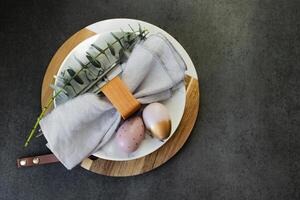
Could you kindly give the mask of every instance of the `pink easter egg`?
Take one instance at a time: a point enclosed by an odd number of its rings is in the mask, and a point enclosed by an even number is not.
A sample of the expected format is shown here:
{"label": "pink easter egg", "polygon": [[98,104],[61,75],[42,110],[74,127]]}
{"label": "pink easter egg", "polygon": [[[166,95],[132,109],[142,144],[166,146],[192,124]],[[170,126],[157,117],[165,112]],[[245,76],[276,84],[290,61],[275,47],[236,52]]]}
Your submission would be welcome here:
{"label": "pink easter egg", "polygon": [[145,135],[145,128],[141,117],[137,116],[138,117],[134,117],[127,120],[121,125],[117,131],[116,135],[116,139],[117,143],[121,149],[125,152],[129,153],[133,152],[138,149],[139,146],[143,140]]}

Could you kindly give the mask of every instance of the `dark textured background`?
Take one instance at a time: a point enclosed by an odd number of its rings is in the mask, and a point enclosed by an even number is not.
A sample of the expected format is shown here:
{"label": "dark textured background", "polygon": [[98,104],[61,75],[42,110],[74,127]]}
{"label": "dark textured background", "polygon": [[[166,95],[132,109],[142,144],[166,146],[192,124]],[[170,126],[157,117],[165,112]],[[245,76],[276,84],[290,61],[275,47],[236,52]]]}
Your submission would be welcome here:
{"label": "dark textured background", "polygon": [[[71,1],[1,1],[0,6],[0,144],[0,200],[30,199],[129,199],[268,199],[300,199],[300,193],[300,119],[300,56],[300,0],[267,1],[247,0],[156,1],[152,0],[123,1],[119,0]],[[16,169],[15,162],[17,157],[48,152],[44,139],[35,139],[26,150],[22,146],[26,136],[40,110],[40,99],[41,83],[48,63],[59,46],[71,35],[87,25],[105,19],[118,17],[137,18],[159,26],[178,39],[190,55],[197,69],[201,90],[201,109],[193,133],[184,147],[176,156],[163,166],[149,173],[129,178],[112,178],[94,174],[79,167],[69,172],[62,165],[57,164],[27,169]]]}

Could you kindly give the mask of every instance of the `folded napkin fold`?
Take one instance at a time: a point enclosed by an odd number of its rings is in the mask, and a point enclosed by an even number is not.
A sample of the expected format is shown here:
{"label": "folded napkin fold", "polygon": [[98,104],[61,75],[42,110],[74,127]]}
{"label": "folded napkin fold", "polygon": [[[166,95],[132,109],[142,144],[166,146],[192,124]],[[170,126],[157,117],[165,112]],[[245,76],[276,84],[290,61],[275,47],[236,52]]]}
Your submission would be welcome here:
{"label": "folded napkin fold", "polygon": [[[47,146],[63,164],[67,169],[71,169],[78,164],[85,158],[98,151],[114,134],[121,120],[121,116],[108,100],[105,97],[101,98],[94,94],[90,93],[86,93],[75,98],[57,107],[40,121],[40,126],[48,142]],[[162,34],[155,34],[150,36],[143,42],[135,46],[126,63],[122,65],[123,71],[120,78],[125,82],[129,89],[141,104],[146,104],[167,99],[171,97],[173,91],[182,85],[186,68],[184,61],[176,50],[168,40]]]}

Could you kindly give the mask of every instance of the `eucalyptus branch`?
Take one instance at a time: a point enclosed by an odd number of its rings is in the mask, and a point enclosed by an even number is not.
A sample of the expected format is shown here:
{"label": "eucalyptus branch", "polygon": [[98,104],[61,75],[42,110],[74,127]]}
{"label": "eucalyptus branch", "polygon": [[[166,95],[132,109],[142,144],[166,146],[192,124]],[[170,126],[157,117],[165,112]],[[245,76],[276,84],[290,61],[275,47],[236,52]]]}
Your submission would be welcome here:
{"label": "eucalyptus branch", "polygon": [[[88,62],[84,65],[80,60],[76,59],[80,63],[81,67],[76,73],[69,71],[71,78],[67,79],[63,86],[51,97],[47,103],[43,108],[36,122],[31,130],[29,135],[23,147],[27,147],[30,141],[33,137],[40,122],[50,107],[53,103],[56,97],[57,97],[65,90],[67,86],[70,86],[75,90],[71,84],[71,81],[80,79],[78,76],[83,70],[87,78],[88,81],[89,79],[87,75],[86,70],[95,75],[95,74],[88,69],[88,65],[90,64],[95,65],[94,60],[88,59]],[[134,43],[135,43],[137,38],[140,37],[140,39],[144,39],[148,33],[147,29],[142,30],[141,26],[139,24],[139,29],[138,31],[134,31],[134,30],[129,24],[129,26],[132,31],[133,32],[126,32],[123,36],[119,38],[115,34],[111,33],[115,40],[115,41],[111,43],[107,43],[107,47],[103,49],[102,49],[94,44],[90,45],[93,47],[100,52],[94,57],[95,59],[104,54],[107,59],[108,59],[108,57],[105,52],[108,50],[113,54],[112,49],[114,50],[112,46],[116,44],[118,42],[123,49],[125,48],[120,40],[124,40],[124,43],[128,42],[130,48]],[[106,74],[114,68],[119,61],[118,61],[113,64],[106,70],[103,71],[99,70],[98,76],[97,78],[93,80],[92,84],[90,84],[78,93],[80,94],[84,91],[85,92],[93,86],[99,81],[104,78],[105,78]],[[130,34],[133,34],[135,37],[131,39],[130,38]],[[74,74],[73,76],[70,74]],[[124,34],[123,30],[122,31]],[[87,55],[90,56],[92,55]],[[100,61],[98,64],[99,65]]]}
{"label": "eucalyptus branch", "polygon": [[120,63],[117,62],[113,64],[108,68],[108,69],[95,80],[89,85],[88,85],[76,94],[75,97],[88,91],[94,86],[101,80],[104,78],[105,78],[106,75]]}
{"label": "eucalyptus branch", "polygon": [[[78,92],[75,96],[75,97],[88,91],[94,86],[107,74],[115,67],[118,66],[116,65],[120,63],[118,61],[109,66],[107,70],[105,70],[104,74],[100,74],[102,75],[100,76],[95,80],[91,83]],[[132,40],[134,40],[139,36],[137,36]],[[144,34],[147,35],[147,34],[148,33]],[[119,42],[118,40],[117,42]]]}
{"label": "eucalyptus branch", "polygon": [[[105,55],[105,54],[104,52],[110,49],[109,48],[108,45],[106,48],[102,49],[104,51],[101,51],[97,48],[100,48],[94,44],[90,45],[92,46],[99,51],[101,52],[94,57],[96,58],[103,54]],[[113,42],[112,41],[111,45],[116,45],[114,44],[119,43],[119,41],[117,40]],[[125,36],[122,36],[119,38],[120,40],[125,39]],[[149,30],[145,29],[144,33],[149,34],[147,33],[148,31]],[[132,33],[139,33],[139,31],[135,31]],[[138,36],[135,36],[137,37],[133,38],[134,41]],[[129,33],[131,33],[130,31]]]}

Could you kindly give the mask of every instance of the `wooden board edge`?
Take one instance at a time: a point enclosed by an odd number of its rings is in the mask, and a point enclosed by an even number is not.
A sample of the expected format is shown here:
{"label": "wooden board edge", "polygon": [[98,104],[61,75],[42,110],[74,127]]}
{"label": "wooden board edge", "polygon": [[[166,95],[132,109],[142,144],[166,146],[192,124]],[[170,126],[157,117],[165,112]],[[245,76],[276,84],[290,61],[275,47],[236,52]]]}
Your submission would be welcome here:
{"label": "wooden board edge", "polygon": [[81,162],[80,166],[87,170],[90,170],[91,166],[92,166],[93,160],[89,159],[91,158],[87,158],[85,159]]}

